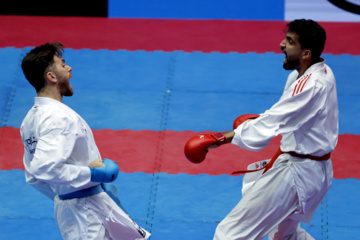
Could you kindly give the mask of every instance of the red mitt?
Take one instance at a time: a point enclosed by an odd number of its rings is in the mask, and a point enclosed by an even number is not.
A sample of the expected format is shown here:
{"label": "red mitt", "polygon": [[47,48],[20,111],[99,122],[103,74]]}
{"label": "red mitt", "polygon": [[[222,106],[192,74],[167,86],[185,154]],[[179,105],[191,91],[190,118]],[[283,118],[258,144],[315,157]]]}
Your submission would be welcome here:
{"label": "red mitt", "polygon": [[196,136],[190,139],[186,144],[184,150],[185,155],[190,162],[195,163],[200,163],[204,160],[206,155],[208,151],[208,147],[216,142],[219,146],[224,144],[228,142],[227,141],[223,133],[217,132],[219,133],[214,133],[210,135],[205,134]]}
{"label": "red mitt", "polygon": [[255,114],[246,114],[242,115],[236,118],[233,123],[233,129],[235,129],[244,122],[250,119],[255,119],[259,117],[261,115]]}

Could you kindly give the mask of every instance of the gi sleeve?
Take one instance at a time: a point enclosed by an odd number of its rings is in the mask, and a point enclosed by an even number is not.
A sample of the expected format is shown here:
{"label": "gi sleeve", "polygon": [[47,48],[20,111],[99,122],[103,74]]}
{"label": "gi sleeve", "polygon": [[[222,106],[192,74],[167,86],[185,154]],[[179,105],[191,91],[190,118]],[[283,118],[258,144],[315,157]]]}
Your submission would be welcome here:
{"label": "gi sleeve", "polygon": [[280,134],[292,132],[295,132],[307,124],[311,125],[311,122],[315,120],[317,115],[322,111],[322,107],[326,101],[325,87],[320,81],[316,81],[315,77],[308,80],[303,89],[296,94],[295,95],[292,89],[282,96],[282,98],[267,111],[260,115],[260,117],[251,121],[246,121],[234,130],[235,134],[232,143],[242,148],[253,151],[260,151],[270,143],[271,139]]}
{"label": "gi sleeve", "polygon": [[25,172],[26,182],[31,186],[49,198],[49,199],[54,200],[54,198],[56,195],[51,188],[49,184],[45,182],[39,181],[33,177],[25,170]]}
{"label": "gi sleeve", "polygon": [[30,163],[29,171],[37,180],[52,184],[66,185],[77,188],[85,185],[89,183],[91,178],[89,167],[70,164],[67,161],[70,157],[75,145],[77,133],[74,121],[71,119],[59,116],[52,116],[45,119],[41,125],[39,137],[34,155],[34,157]]}

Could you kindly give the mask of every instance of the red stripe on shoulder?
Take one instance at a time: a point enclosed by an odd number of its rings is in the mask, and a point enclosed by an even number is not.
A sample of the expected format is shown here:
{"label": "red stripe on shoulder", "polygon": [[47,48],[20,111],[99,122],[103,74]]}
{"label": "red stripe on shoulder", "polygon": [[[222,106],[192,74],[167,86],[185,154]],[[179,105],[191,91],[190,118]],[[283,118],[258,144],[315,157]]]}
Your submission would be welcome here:
{"label": "red stripe on shoulder", "polygon": [[304,82],[301,88],[300,92],[302,92],[303,89],[305,85],[309,78],[310,78],[311,74],[309,75],[308,76]]}
{"label": "red stripe on shoulder", "polygon": [[300,78],[295,86],[292,96],[297,95],[295,94],[301,93],[304,87],[304,86],[309,78],[310,78],[311,74],[307,75],[306,75]]}

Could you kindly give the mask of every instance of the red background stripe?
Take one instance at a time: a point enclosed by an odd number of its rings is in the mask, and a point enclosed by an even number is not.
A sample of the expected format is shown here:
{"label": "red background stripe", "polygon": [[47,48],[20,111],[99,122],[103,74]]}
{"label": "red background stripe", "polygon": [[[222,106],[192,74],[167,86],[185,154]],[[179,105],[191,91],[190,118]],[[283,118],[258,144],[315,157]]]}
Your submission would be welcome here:
{"label": "red background stripe", "polygon": [[[211,52],[255,52],[259,53],[270,52],[280,53],[280,42],[285,36],[283,32],[286,23],[282,21],[246,21],[224,20],[178,20],[144,19],[91,18],[81,17],[47,17],[25,16],[0,16],[0,30],[1,34],[0,43],[1,48],[13,46],[19,48],[30,46],[36,46],[46,42],[60,41],[68,48],[80,49],[85,48],[118,50],[116,49],[137,50],[160,50],[169,51],[180,50],[190,52],[194,51]],[[328,38],[324,53],[360,55],[360,44],[355,44],[356,39],[360,39],[360,23],[321,22],[327,33]]]}
{"label": "red background stripe", "polygon": [[[225,174],[231,174],[233,171],[246,169],[247,165],[253,162],[271,158],[279,146],[280,137],[276,138],[266,148],[259,152],[253,152],[242,149],[231,144],[224,145],[219,148],[210,150],[205,161],[200,164],[192,164],[185,157],[183,151],[184,146],[187,140],[200,133],[191,131],[177,132],[169,130],[162,132],[147,130],[138,131],[126,130],[118,131],[106,129],[102,130],[93,130],[96,142],[103,157],[110,158],[116,161],[119,165],[121,171],[128,173],[138,172],[153,173],[158,171],[173,174],[182,173],[197,174],[204,173],[212,175]],[[344,134],[339,136],[339,139],[337,147],[332,155],[332,159],[334,167],[334,176],[339,179],[352,178],[360,179],[360,161],[351,161],[356,154],[360,140],[360,136],[351,134]],[[4,170],[19,169],[24,169],[22,162],[23,149],[18,128],[4,127],[0,129],[1,138],[0,159],[0,169]]]}

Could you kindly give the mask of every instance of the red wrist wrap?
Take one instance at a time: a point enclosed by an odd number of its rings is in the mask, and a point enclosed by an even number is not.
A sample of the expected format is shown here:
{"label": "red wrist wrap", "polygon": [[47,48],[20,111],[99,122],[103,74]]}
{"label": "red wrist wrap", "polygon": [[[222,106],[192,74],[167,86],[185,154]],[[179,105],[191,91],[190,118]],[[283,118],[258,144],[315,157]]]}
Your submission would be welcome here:
{"label": "red wrist wrap", "polygon": [[219,146],[224,144],[228,143],[226,138],[224,134],[219,132],[216,133],[211,134],[211,136],[215,138]]}

